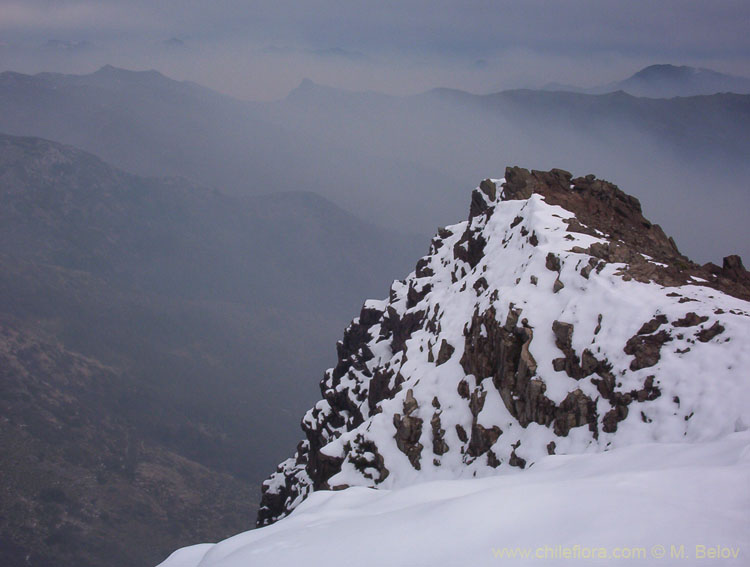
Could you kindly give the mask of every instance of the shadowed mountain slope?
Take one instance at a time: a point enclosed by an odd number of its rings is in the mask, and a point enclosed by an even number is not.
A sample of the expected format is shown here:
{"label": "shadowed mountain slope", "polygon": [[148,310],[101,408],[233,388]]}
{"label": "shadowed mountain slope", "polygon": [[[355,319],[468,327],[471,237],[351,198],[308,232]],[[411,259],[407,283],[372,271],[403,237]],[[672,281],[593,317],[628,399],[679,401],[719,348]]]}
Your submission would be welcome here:
{"label": "shadowed mountain slope", "polygon": [[27,565],[24,558],[31,553],[34,565],[126,565],[154,563],[174,546],[198,539],[216,539],[252,525],[254,489],[268,467],[294,445],[294,416],[315,398],[308,376],[325,364],[325,346],[338,334],[364,291],[386,285],[420,247],[411,237],[387,233],[348,214],[322,198],[304,191],[236,199],[181,179],[144,178],[125,173],[84,152],[45,140],[1,135],[0,144],[0,344],[3,378],[1,435],[4,483],[0,553],[6,566]]}

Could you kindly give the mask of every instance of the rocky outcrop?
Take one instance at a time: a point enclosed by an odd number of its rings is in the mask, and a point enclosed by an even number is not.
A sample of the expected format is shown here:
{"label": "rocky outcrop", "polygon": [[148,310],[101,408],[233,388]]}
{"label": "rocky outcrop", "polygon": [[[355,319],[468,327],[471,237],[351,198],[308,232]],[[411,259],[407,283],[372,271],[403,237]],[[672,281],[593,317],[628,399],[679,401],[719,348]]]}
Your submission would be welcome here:
{"label": "rocky outcrop", "polygon": [[[286,460],[264,484],[258,525],[266,525],[289,513],[310,491],[359,485],[390,488],[421,480],[502,473],[507,467],[528,468],[545,455],[601,450],[643,438],[676,441],[698,439],[708,431],[728,431],[750,418],[740,400],[727,401],[729,408],[717,413],[708,401],[746,378],[740,369],[750,363],[736,338],[750,335],[749,278],[739,258],[728,256],[723,266],[697,266],[679,252],[674,242],[643,216],[639,202],[609,182],[589,176],[576,178],[562,170],[543,172],[508,167],[504,180],[484,180],[472,194],[468,221],[439,230],[427,254],[405,280],[393,283],[387,300],[367,302],[338,345],[339,364],[327,371],[321,383],[322,400],[301,420],[305,437],[294,458]],[[711,366],[711,382],[690,368],[705,368],[704,344],[711,344],[712,353],[731,349],[733,364]]]}

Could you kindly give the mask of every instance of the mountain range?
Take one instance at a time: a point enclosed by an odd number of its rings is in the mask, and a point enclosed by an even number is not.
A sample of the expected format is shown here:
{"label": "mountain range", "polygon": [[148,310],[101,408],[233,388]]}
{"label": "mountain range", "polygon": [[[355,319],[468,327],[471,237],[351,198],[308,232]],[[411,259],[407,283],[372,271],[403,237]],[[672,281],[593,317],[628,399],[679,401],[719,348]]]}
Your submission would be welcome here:
{"label": "mountain range", "polygon": [[[538,168],[564,166],[579,171],[594,171],[627,185],[644,204],[665,218],[665,230],[680,240],[691,255],[704,261],[721,259],[720,242],[736,242],[738,253],[747,255],[742,210],[750,205],[746,189],[750,95],[728,94],[662,99],[639,98],[621,92],[599,95],[521,90],[484,95],[441,89],[406,97],[342,91],[306,81],[280,102],[252,103],[235,100],[190,83],[174,81],[154,71],[134,72],[106,66],[90,76],[0,73],[0,131],[15,135],[36,136],[67,143],[96,154],[116,166],[140,175],[179,175],[236,196],[304,189],[327,198],[346,210],[388,229],[402,230],[404,226],[428,239],[437,225],[449,222],[462,207],[460,186],[497,166],[498,161]],[[697,225],[716,236],[709,238],[690,227]],[[673,221],[673,209],[684,222]]]}

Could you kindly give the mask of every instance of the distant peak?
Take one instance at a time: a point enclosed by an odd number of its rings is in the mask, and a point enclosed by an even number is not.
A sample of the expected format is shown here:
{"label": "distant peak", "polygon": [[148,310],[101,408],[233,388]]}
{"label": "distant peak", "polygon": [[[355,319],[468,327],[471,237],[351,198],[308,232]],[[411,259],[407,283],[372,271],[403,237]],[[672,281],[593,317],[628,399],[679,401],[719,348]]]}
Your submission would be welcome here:
{"label": "distant peak", "polygon": [[111,73],[123,71],[125,70],[114,66],[109,64],[105,64],[99,69],[94,73],[97,74]]}
{"label": "distant peak", "polygon": [[306,78],[303,78],[299,85],[298,84],[297,90],[306,90],[314,88],[318,85],[313,81],[309,78],[305,77]]}
{"label": "distant peak", "polygon": [[287,96],[288,99],[302,99],[317,95],[322,95],[329,96],[344,93],[350,93],[348,91],[334,87],[319,84],[308,78],[304,78],[295,89],[289,92]]}
{"label": "distant peak", "polygon": [[655,64],[646,67],[634,74],[633,77],[648,78],[653,77],[676,76],[680,76],[691,75],[699,72],[699,69],[688,66],[678,66],[670,64]]}
{"label": "distant peak", "polygon": [[114,66],[109,64],[106,64],[91,75],[97,76],[106,76],[129,77],[145,77],[150,76],[154,77],[167,78],[162,74],[154,69],[137,71],[135,70],[130,70]]}

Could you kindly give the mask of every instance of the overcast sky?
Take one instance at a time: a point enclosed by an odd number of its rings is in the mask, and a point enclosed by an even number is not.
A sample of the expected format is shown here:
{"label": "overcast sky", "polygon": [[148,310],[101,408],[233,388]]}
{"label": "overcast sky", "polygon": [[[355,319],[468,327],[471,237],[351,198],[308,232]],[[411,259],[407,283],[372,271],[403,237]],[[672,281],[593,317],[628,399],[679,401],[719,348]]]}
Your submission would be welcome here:
{"label": "overcast sky", "polygon": [[335,86],[406,94],[442,85],[480,92],[520,86],[538,86],[552,81],[589,86],[626,77],[647,64],[664,62],[702,66],[749,77],[750,71],[750,3],[745,0],[672,0],[656,1],[588,0],[568,1],[536,0],[497,1],[383,0],[376,2],[325,0],[289,1],[191,0],[0,0],[0,70],[89,72],[106,63],[137,69],[155,68],[178,79],[190,79],[243,98],[268,99],[282,96],[304,77]]}

